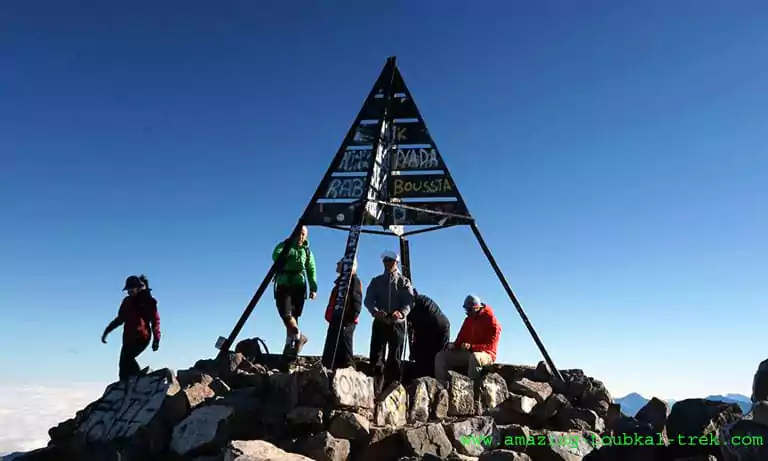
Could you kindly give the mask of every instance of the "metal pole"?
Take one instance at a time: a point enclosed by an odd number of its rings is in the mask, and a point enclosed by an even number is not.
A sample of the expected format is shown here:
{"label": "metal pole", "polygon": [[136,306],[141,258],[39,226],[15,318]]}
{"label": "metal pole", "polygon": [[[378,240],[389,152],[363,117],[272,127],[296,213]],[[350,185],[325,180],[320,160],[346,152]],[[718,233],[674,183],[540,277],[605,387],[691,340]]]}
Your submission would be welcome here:
{"label": "metal pole", "polygon": [[548,365],[553,374],[562,381],[565,382],[559,370],[555,365],[533,327],[519,302],[513,292],[485,242],[476,224],[472,222],[471,227],[473,232],[476,237],[481,248],[514,305]]}
{"label": "metal pole", "polygon": [[390,67],[386,64],[365,100],[355,120],[350,127],[334,158],[314,194],[307,205],[291,235],[289,243],[274,262],[235,326],[226,341],[222,344],[218,355],[221,357],[227,353],[242,329],[275,274],[282,270],[286,261],[286,256],[290,246],[297,238],[306,217],[323,193],[322,186],[329,180],[343,158],[344,151],[348,143],[354,136],[359,123],[363,118],[367,104],[375,95],[380,81]]}
{"label": "metal pole", "polygon": [[[413,286],[410,263],[409,244],[408,239],[400,235],[399,240],[400,244],[401,268],[403,275],[410,280]],[[406,330],[405,347],[403,349],[403,357],[401,357],[401,361],[405,361],[405,357],[409,357],[406,353],[406,348],[408,352],[412,351],[412,342],[413,330],[411,324],[406,319]]]}

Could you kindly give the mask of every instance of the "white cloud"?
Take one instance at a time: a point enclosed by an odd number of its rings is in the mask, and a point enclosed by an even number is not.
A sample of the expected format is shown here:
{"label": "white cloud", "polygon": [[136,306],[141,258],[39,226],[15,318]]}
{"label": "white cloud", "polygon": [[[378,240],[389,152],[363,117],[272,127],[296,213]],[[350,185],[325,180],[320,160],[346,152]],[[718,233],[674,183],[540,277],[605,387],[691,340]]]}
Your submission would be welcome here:
{"label": "white cloud", "polygon": [[0,456],[17,451],[27,451],[46,446],[49,440],[48,430],[59,423],[73,417],[75,413],[102,395],[107,385],[99,383],[75,383],[64,386],[32,386],[0,385]]}

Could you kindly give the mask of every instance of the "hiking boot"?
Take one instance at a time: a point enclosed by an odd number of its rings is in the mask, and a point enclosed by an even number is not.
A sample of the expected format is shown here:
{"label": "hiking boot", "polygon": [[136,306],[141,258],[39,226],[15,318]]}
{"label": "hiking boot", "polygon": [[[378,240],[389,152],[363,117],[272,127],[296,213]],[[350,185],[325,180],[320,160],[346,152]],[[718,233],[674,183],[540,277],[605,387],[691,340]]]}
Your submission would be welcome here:
{"label": "hiking boot", "polygon": [[294,340],[295,346],[294,346],[297,355],[300,353],[304,346],[308,341],[308,338],[302,333],[298,339]]}

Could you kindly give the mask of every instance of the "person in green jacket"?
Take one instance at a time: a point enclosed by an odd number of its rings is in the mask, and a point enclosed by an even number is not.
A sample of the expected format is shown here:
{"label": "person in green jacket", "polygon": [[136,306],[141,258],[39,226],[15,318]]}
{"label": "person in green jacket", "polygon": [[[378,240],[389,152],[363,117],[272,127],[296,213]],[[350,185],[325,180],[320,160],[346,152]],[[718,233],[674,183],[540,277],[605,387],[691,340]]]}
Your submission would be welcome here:
{"label": "person in green jacket", "polygon": [[[317,285],[315,258],[309,247],[309,243],[307,239],[308,231],[307,227],[303,225],[297,242],[289,249],[283,270],[275,278],[275,299],[278,312],[286,328],[286,350],[290,349],[297,355],[309,339],[301,333],[298,327],[298,320],[303,311],[304,303],[307,296],[307,282],[309,286],[309,299],[314,300],[317,294]],[[284,247],[288,243],[288,239],[276,245],[273,254],[273,261],[277,259]]]}

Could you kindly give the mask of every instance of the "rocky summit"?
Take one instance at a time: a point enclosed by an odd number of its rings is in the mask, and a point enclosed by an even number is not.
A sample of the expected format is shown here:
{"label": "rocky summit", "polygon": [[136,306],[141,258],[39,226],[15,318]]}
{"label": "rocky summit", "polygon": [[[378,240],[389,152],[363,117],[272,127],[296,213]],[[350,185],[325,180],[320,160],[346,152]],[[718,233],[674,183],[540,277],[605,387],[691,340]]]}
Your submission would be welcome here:
{"label": "rocky summit", "polygon": [[273,355],[247,356],[238,352],[218,358],[198,361],[192,368],[175,372],[165,369],[109,385],[101,398],[82,409],[74,417],[50,429],[49,446],[15,458],[20,461],[264,461],[323,460],[409,461],[413,460],[622,461],[768,460],[762,439],[768,429],[759,419],[744,418],[738,405],[693,398],[675,403],[668,416],[666,403],[654,398],[634,418],[623,416],[603,383],[576,369],[560,371],[565,381],[556,378],[542,361],[537,367],[497,364],[487,367],[476,382],[452,370],[446,388],[429,376],[391,384],[377,399],[366,361],[361,358],[355,367],[330,371],[321,366],[317,357],[301,357],[290,372],[279,372],[279,357]]}

